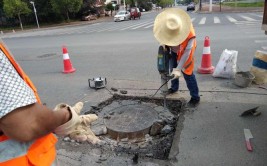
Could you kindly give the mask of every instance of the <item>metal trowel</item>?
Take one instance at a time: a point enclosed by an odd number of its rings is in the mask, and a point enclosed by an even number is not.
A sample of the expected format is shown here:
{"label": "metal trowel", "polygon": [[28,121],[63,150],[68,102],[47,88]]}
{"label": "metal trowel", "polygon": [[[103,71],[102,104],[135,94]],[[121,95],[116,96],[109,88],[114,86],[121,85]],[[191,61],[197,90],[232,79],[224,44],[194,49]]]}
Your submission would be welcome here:
{"label": "metal trowel", "polygon": [[252,151],[252,146],[250,140],[250,139],[254,138],[253,137],[249,129],[244,129],[244,133],[245,137],[246,145],[248,151]]}

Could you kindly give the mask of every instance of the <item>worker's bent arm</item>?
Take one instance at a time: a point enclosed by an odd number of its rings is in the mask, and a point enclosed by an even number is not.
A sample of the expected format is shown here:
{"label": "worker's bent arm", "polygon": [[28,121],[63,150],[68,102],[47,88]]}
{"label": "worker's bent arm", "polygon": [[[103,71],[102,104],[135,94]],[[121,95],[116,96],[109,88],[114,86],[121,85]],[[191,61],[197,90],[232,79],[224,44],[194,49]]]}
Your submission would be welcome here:
{"label": "worker's bent arm", "polygon": [[196,38],[193,38],[189,40],[188,43],[188,44],[184,52],[184,53],[181,58],[179,62],[178,63],[177,67],[179,70],[183,70],[182,69],[185,63],[188,59],[190,55],[192,47],[193,47],[193,43],[195,39]]}
{"label": "worker's bent arm", "polygon": [[45,135],[49,133],[54,131],[55,128],[67,122],[71,118],[71,113],[65,108],[57,111],[53,111],[42,105],[37,103],[18,108],[9,113],[0,119],[0,130],[2,130],[4,134],[10,138],[23,142],[30,141]]}

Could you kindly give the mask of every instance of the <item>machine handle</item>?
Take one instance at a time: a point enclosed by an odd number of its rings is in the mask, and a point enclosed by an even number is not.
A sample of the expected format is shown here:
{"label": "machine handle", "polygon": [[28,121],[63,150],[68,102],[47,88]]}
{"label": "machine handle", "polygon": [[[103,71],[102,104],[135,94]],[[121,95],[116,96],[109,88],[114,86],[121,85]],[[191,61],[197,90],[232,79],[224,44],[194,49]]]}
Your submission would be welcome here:
{"label": "machine handle", "polygon": [[247,141],[246,142],[246,146],[248,151],[252,151],[252,146],[249,140]]}
{"label": "machine handle", "polygon": [[89,87],[91,88],[95,88],[91,86],[90,82],[95,80],[93,79],[88,79]]}
{"label": "machine handle", "polygon": [[107,79],[105,77],[105,85],[107,85]]}
{"label": "machine handle", "polygon": [[172,75],[168,75],[167,78],[169,80],[173,79],[175,77]]}

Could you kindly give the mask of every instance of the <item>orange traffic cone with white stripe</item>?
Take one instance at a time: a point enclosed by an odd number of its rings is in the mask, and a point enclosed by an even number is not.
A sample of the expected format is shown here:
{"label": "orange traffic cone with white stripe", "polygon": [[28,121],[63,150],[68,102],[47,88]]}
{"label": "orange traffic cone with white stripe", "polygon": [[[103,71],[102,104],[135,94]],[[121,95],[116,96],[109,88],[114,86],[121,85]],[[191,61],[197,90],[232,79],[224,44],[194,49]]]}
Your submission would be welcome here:
{"label": "orange traffic cone with white stripe", "polygon": [[208,36],[205,37],[203,52],[202,58],[201,65],[198,69],[198,72],[202,74],[210,74],[214,72],[214,66],[212,66],[212,60],[210,46],[210,40]]}
{"label": "orange traffic cone with white stripe", "polygon": [[72,67],[72,66],[69,56],[66,46],[63,46],[63,60],[64,68],[63,73],[64,73],[68,74],[66,73],[71,73],[75,71],[76,69]]}

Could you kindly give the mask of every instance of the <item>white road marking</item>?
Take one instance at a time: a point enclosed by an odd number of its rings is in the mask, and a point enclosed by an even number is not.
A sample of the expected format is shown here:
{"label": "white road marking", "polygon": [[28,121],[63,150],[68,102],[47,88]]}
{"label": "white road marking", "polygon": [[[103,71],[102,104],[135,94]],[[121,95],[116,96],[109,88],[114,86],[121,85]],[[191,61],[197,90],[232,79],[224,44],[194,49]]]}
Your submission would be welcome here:
{"label": "white road marking", "polygon": [[151,22],[145,23],[136,27],[130,29],[134,29],[133,30],[147,25],[155,22],[153,21]]}
{"label": "white road marking", "polygon": [[267,42],[267,40],[255,40],[255,43],[263,43]]}
{"label": "white road marking", "polygon": [[220,19],[218,17],[214,17],[214,23],[216,24],[220,23]]}
{"label": "white road marking", "polygon": [[206,17],[204,17],[200,20],[199,24],[205,24],[206,20]]}
{"label": "white road marking", "polygon": [[240,15],[240,17],[241,17],[248,21],[258,21],[254,19],[246,16]]}
{"label": "white road marking", "polygon": [[263,18],[263,14],[259,15],[254,13],[250,13],[248,14],[256,16],[262,18]]}
{"label": "white road marking", "polygon": [[232,17],[227,15],[226,18],[231,22],[237,22],[237,20],[233,18]]}
{"label": "white road marking", "polygon": [[150,25],[143,28],[149,28],[155,25],[153,24]]}
{"label": "white road marking", "polygon": [[125,30],[139,25],[143,24],[143,22],[141,23],[130,26],[129,26],[125,28],[119,30]]}

